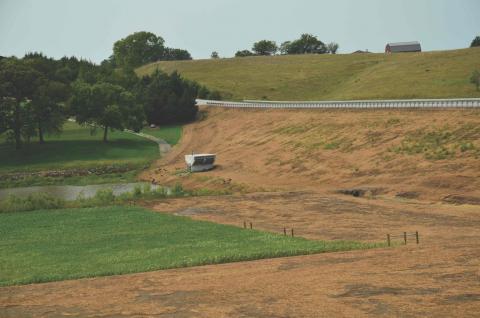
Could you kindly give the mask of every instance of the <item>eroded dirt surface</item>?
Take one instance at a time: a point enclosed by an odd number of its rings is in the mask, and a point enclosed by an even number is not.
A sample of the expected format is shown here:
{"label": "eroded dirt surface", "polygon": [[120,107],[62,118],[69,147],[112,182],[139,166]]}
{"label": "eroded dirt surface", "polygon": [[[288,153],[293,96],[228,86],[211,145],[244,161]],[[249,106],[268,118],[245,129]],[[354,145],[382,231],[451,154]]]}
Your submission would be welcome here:
{"label": "eroded dirt surface", "polygon": [[[274,190],[294,191],[305,190],[334,192],[342,189],[361,188],[381,189],[391,196],[415,193],[415,197],[421,200],[439,201],[448,196],[467,196],[470,202],[480,202],[480,110],[444,110],[440,111],[414,110],[241,110],[214,108],[202,108],[202,119],[186,126],[181,142],[173,148],[172,152],[143,174],[145,180],[155,179],[159,183],[172,184],[179,182],[188,187],[207,188],[219,188],[233,184],[243,185],[251,191]],[[184,154],[199,153],[217,153],[217,169],[197,175],[184,176],[178,172],[185,168]]]}
{"label": "eroded dirt surface", "polygon": [[304,237],[327,239],[349,239],[377,241],[384,239],[386,233],[400,234],[404,231],[420,231],[420,244],[416,245],[413,239],[406,246],[384,249],[323,254],[143,273],[138,274],[4,288],[0,289],[0,317],[49,317],[78,316],[125,317],[399,317],[477,317],[480,309],[480,215],[476,206],[456,206],[383,198],[369,199],[327,195],[308,192],[283,192],[167,200],[152,204],[155,210],[183,215],[193,218],[243,226],[243,221],[253,222],[254,228],[282,232],[284,226],[295,228],[295,233]]}

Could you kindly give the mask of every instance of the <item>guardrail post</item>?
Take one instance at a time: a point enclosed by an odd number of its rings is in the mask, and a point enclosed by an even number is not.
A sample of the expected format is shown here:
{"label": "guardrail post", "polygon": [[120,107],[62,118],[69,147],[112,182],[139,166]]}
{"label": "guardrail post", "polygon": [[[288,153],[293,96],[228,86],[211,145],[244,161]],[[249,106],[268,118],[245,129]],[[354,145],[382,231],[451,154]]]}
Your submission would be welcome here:
{"label": "guardrail post", "polygon": [[404,232],[404,243],[406,246],[407,242],[407,232]]}
{"label": "guardrail post", "polygon": [[416,236],[416,244],[419,244],[419,235],[417,230],[415,234]]}

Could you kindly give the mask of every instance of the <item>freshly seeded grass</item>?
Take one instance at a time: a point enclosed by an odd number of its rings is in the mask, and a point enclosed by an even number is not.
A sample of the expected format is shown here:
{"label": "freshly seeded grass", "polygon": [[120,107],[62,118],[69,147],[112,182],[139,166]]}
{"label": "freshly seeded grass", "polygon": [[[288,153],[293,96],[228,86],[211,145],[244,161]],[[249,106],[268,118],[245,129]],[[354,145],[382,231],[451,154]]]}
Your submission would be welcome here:
{"label": "freshly seeded grass", "polygon": [[5,286],[120,274],[150,271],[163,269],[232,262],[296,255],[370,248],[384,245],[379,244],[342,241],[316,241],[295,237],[286,237],[281,234],[270,233],[202,221],[196,221],[189,218],[153,212],[137,207],[110,207],[55,210],[45,210],[21,213],[8,213],[0,214],[0,285]]}

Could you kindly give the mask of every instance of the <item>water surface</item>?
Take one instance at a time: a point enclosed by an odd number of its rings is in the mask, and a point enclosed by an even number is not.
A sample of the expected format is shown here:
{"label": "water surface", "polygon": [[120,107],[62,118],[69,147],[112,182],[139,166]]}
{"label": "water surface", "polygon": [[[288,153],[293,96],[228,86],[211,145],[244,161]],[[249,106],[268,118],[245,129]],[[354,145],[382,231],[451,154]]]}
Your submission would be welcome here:
{"label": "water surface", "polygon": [[[54,197],[68,201],[77,199],[81,195],[85,198],[91,198],[100,190],[107,189],[111,189],[114,195],[119,195],[128,192],[132,192],[137,185],[142,187],[148,183],[125,183],[123,184],[105,184],[81,186],[65,185],[59,185],[37,186],[0,189],[0,200],[6,199],[10,195],[14,195],[18,197],[26,197],[32,194],[41,193],[45,193]],[[151,185],[151,189],[157,189],[158,185]]]}

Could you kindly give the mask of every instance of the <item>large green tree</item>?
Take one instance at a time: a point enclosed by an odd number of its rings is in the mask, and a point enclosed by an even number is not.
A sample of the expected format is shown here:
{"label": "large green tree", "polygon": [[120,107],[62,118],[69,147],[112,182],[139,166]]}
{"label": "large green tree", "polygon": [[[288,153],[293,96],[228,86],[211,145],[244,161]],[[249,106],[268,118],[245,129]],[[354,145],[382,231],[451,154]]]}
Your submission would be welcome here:
{"label": "large green tree", "polygon": [[144,119],[144,112],[140,105],[137,104],[134,95],[118,85],[104,82],[100,82],[92,85],[84,82],[78,82],[73,85],[73,91],[70,103],[71,109],[76,118],[76,121],[80,124],[88,124],[94,127],[100,126],[104,129],[103,137],[103,141],[107,142],[108,131],[115,129],[122,130],[126,127],[137,131],[140,130]]}
{"label": "large green tree", "polygon": [[287,54],[322,54],[327,53],[328,50],[326,45],[321,41],[317,37],[310,34],[302,34],[299,39],[293,41],[287,44],[286,45],[285,50]]}
{"label": "large green tree", "polygon": [[121,67],[128,66],[134,67],[138,66],[159,60],[163,57],[165,48],[164,45],[164,39],[150,32],[141,31],[143,32],[136,32],[114,43],[113,50],[113,58],[116,64]]}
{"label": "large green tree", "polygon": [[195,83],[182,79],[178,73],[174,72],[170,75],[157,70],[151,75],[143,77],[138,86],[137,91],[144,107],[148,123],[157,125],[187,122],[195,119],[198,108],[195,104],[195,97],[200,96],[207,98],[213,96],[211,92]]}
{"label": "large green tree", "polygon": [[256,42],[253,44],[252,51],[258,55],[272,55],[276,53],[278,49],[278,48],[275,41],[266,40],[263,40]]}
{"label": "large green tree", "polygon": [[66,102],[69,96],[69,90],[68,86],[60,82],[55,81],[45,80],[36,89],[31,105],[32,114],[36,123],[37,130],[40,143],[44,143],[44,133],[57,133],[61,131],[67,115]]}
{"label": "large green tree", "polygon": [[124,67],[134,68],[142,65],[161,60],[191,60],[192,58],[190,54],[187,50],[165,47],[163,38],[150,32],[141,31],[132,34],[114,43],[113,50],[113,54],[108,61],[115,67],[126,68]]}
{"label": "large green tree", "polygon": [[3,132],[7,131],[11,135],[17,149],[21,148],[24,140],[29,138],[34,132],[32,129],[31,102],[33,98],[39,82],[42,78],[41,74],[25,63],[25,61],[14,58],[8,58],[0,60],[0,113],[2,116],[0,131]]}
{"label": "large green tree", "polygon": [[67,114],[65,104],[69,97],[69,81],[64,79],[57,71],[60,65],[58,62],[51,58],[49,58],[40,53],[28,53],[23,59],[25,63],[37,71],[42,75],[37,82],[37,86],[31,100],[30,109],[33,118],[40,143],[44,143],[44,133],[56,133],[60,132],[66,119]]}

